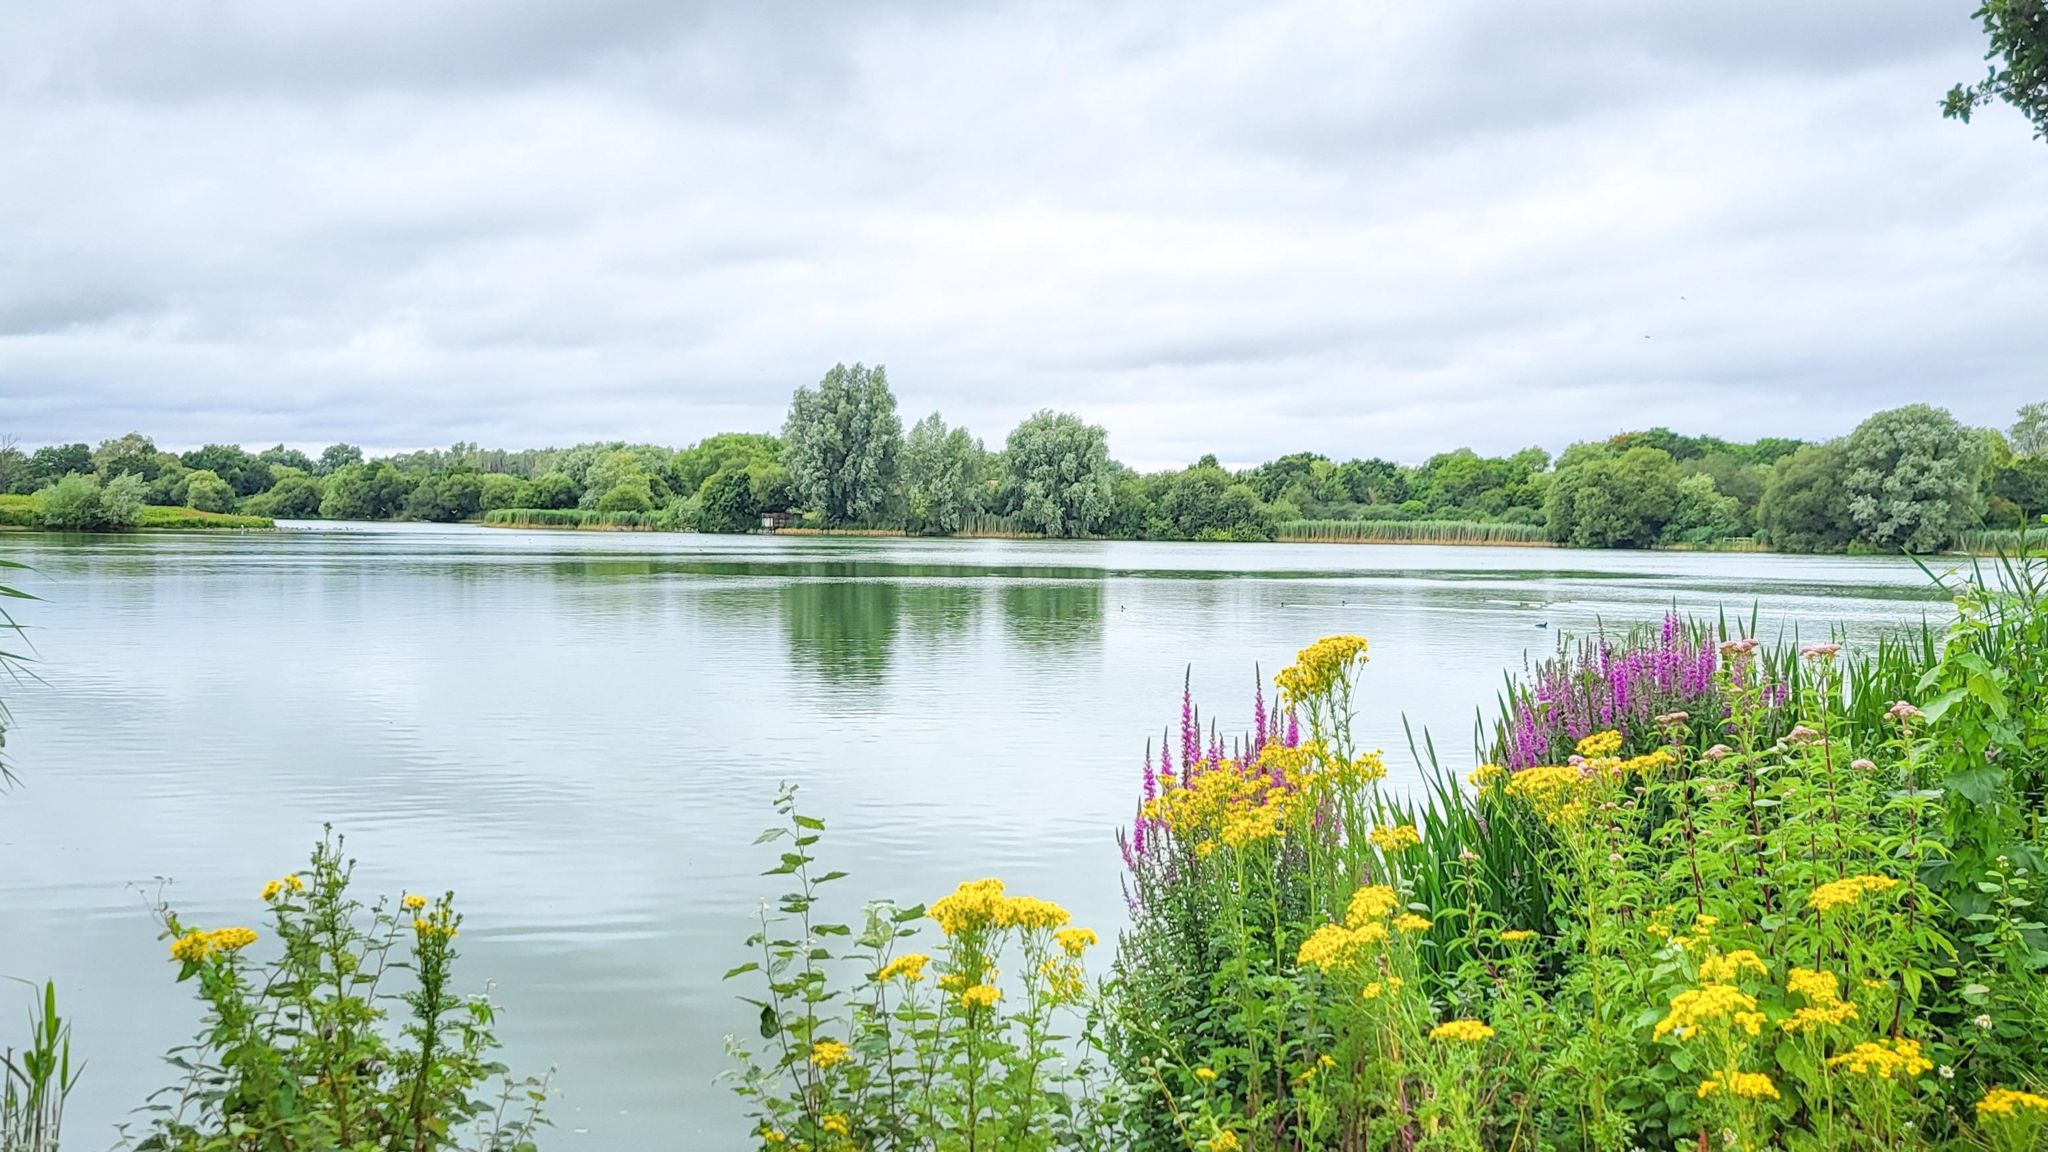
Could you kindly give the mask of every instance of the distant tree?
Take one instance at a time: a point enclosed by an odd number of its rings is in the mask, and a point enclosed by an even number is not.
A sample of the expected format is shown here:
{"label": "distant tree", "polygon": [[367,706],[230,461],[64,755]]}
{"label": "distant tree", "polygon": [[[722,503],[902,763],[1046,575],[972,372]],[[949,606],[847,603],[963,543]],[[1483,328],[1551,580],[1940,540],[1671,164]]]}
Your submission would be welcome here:
{"label": "distant tree", "polygon": [[[1991,495],[2011,505],[2015,516],[2029,520],[2048,513],[2048,455],[2017,457],[1996,469],[1990,487]],[[2008,517],[2002,524],[2009,524],[2012,517]]]}
{"label": "distant tree", "polygon": [[1220,467],[1199,465],[1172,476],[1158,504],[1147,534],[1161,538],[1218,541],[1246,541],[1269,540],[1275,535],[1277,518],[1269,504],[1260,500],[1257,492],[1249,483],[1236,481]]}
{"label": "distant tree", "polygon": [[328,477],[320,514],[327,519],[353,520],[387,520],[399,515],[419,478],[401,472],[385,460],[343,466]]}
{"label": "distant tree", "polygon": [[1676,502],[1671,520],[1667,522],[1661,534],[1661,542],[1701,545],[1742,535],[1744,522],[1737,499],[1719,493],[1712,477],[1702,472],[1683,476],[1678,484]]}
{"label": "distant tree", "polygon": [[1381,459],[1376,458],[1365,460],[1351,459],[1338,467],[1338,479],[1357,503],[1369,506],[1397,505],[1409,499],[1409,487],[1402,471],[1397,464]]}
{"label": "distant tree", "polygon": [[279,444],[256,455],[258,459],[268,465],[290,468],[308,475],[313,474],[318,466],[305,452]]}
{"label": "distant tree", "polygon": [[253,495],[267,488],[272,478],[269,464],[250,454],[238,445],[209,444],[201,448],[184,453],[179,462],[193,471],[208,471],[229,484],[238,498]]}
{"label": "distant tree", "polygon": [[648,510],[640,507],[602,509],[601,504],[615,491],[623,487],[645,493],[649,508],[670,496],[669,484],[661,477],[668,472],[667,453],[654,459],[633,447],[620,447],[606,451],[593,462],[585,473],[580,506],[605,510]]}
{"label": "distant tree", "polygon": [[198,469],[189,473],[185,479],[185,505],[201,511],[221,513],[229,511],[233,507],[236,495],[235,490],[221,477],[208,469]]}
{"label": "distant tree", "polygon": [[2018,411],[2016,420],[2007,433],[2007,440],[2013,452],[2020,457],[2031,458],[2048,457],[2048,402],[2034,402],[2022,406]]}
{"label": "distant tree", "polygon": [[323,450],[316,465],[312,470],[315,475],[328,476],[343,468],[364,464],[364,455],[362,449],[356,446],[345,443],[336,443]]}
{"label": "distant tree", "polygon": [[144,502],[145,483],[139,475],[130,473],[116,477],[102,486],[100,497],[101,514],[107,527],[125,527],[133,525]]}
{"label": "distant tree", "polygon": [[132,432],[121,437],[102,441],[92,453],[91,459],[93,471],[104,481],[125,473],[140,474],[145,481],[153,480],[162,468],[154,441],[138,432]]}
{"label": "distant tree", "polygon": [[310,519],[319,517],[322,493],[319,481],[296,469],[284,468],[274,484],[267,491],[247,501],[246,511],[251,514],[283,519]]}
{"label": "distant tree", "polygon": [[453,523],[473,518],[480,513],[483,485],[482,477],[474,472],[455,472],[428,476],[419,480],[407,495],[399,514],[407,519],[441,523]]}
{"label": "distant tree", "polygon": [[884,513],[893,495],[903,431],[884,367],[836,364],[815,388],[799,388],[794,395],[782,435],[782,459],[799,505],[821,515],[827,524],[848,524],[872,519]]}
{"label": "distant tree", "polygon": [[1856,428],[1842,443],[1843,487],[1849,518],[1860,542],[1878,550],[1920,553],[1944,548],[1979,521],[1982,509],[1981,482],[1987,455],[1983,436],[1959,423],[1949,412],[1922,403],[1875,413]]}
{"label": "distant tree", "polygon": [[1843,550],[1854,536],[1843,483],[1846,467],[1840,442],[1805,446],[1776,462],[1756,513],[1759,533],[1773,548],[1795,552],[1830,552]]}
{"label": "distant tree", "polygon": [[47,528],[76,531],[95,531],[124,527],[132,524],[141,505],[142,479],[126,473],[103,485],[93,473],[69,473],[39,492],[40,519]]}
{"label": "distant tree", "polygon": [[577,506],[579,494],[577,482],[561,472],[546,472],[532,480],[528,495],[530,507],[544,509],[568,508]]}
{"label": "distant tree", "polygon": [[485,512],[505,508],[530,507],[531,484],[513,475],[493,472],[480,475],[479,510]]}
{"label": "distant tree", "polygon": [[722,470],[746,471],[754,466],[773,463],[778,460],[782,446],[778,438],[771,435],[748,433],[725,433],[708,437],[689,448],[676,453],[672,466],[678,492],[685,495],[696,493],[712,475]]}
{"label": "distant tree", "polygon": [[30,456],[20,449],[12,437],[0,437],[0,493],[9,493],[15,491],[15,485],[27,481],[30,470]]}
{"label": "distant tree", "polygon": [[597,500],[595,507],[597,511],[606,512],[628,511],[633,512],[646,512],[651,510],[654,504],[650,479],[645,473],[637,473],[621,480],[609,489]]}
{"label": "distant tree", "polygon": [[713,474],[697,489],[698,507],[697,526],[700,531],[725,533],[742,532],[758,523],[760,512],[748,472],[743,468],[728,467]]}
{"label": "distant tree", "polygon": [[1989,40],[1985,59],[1990,62],[1985,79],[1975,84],[1954,86],[1943,101],[1943,115],[1968,123],[1974,109],[2000,99],[2014,107],[2034,126],[2036,139],[2048,140],[2048,4],[2041,0],[1984,0],[1974,13]]}
{"label": "distant tree", "polygon": [[1017,514],[1028,528],[1057,538],[1091,534],[1107,518],[1114,500],[1114,467],[1108,455],[1106,430],[1086,423],[1074,414],[1042,410],[1022,422],[1009,436],[1003,456],[1009,485],[1015,494]]}
{"label": "distant tree", "polygon": [[1678,509],[1681,474],[1670,454],[1659,448],[1636,446],[1616,454],[1613,450],[1568,451],[1546,493],[1546,531],[1554,541],[1578,547],[1607,548],[1642,548],[1658,542]]}
{"label": "distant tree", "polygon": [[51,445],[40,448],[30,455],[26,471],[9,489],[16,493],[31,493],[48,486],[65,475],[89,473],[94,470],[90,448],[82,442],[62,445]]}
{"label": "distant tree", "polygon": [[948,534],[957,533],[976,504],[986,461],[986,449],[964,428],[950,428],[936,411],[914,425],[905,441],[901,461],[907,524],[914,531]]}

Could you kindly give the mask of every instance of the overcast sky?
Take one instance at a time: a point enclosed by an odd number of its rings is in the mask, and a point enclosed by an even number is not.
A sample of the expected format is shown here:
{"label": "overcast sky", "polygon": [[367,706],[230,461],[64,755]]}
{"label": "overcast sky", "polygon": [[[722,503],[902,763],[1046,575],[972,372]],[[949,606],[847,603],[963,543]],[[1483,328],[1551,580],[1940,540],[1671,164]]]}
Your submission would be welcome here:
{"label": "overcast sky", "polygon": [[2002,104],[1965,126],[1939,118],[1940,95],[1984,70],[1970,0],[1804,0],[1063,4],[474,0],[224,3],[9,4],[0,62],[0,427],[28,445],[146,431],[164,445],[358,442],[379,449],[621,438],[683,444],[717,431],[778,428],[791,391],[839,360],[886,363],[907,423],[936,408],[994,443],[1034,408],[1069,408],[1109,428],[1113,453],[1141,466],[1183,463],[1207,451],[1245,463],[1296,450],[1417,460],[1444,448],[1548,446],[1654,424],[1733,437],[1839,434],[1876,408],[1923,399],[2002,427],[2020,402],[2048,398],[2048,147]]}

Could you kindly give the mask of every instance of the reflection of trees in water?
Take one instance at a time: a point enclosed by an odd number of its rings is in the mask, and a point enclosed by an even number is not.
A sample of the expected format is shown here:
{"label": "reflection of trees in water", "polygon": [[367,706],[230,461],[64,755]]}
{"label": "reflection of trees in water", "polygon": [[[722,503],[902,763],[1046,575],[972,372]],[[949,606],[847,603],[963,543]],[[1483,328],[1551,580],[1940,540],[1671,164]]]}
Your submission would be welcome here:
{"label": "reflection of trees in water", "polygon": [[1006,631],[1019,643],[1039,647],[1062,647],[1101,640],[1104,613],[1104,592],[1101,584],[1093,582],[1058,581],[1009,585],[1002,588],[1001,603]]}
{"label": "reflection of trees in water", "polygon": [[900,585],[901,607],[906,632],[917,639],[934,642],[958,638],[972,633],[981,619],[985,597],[985,586],[979,582],[945,581],[941,582],[908,582]]}
{"label": "reflection of trees in water", "polygon": [[893,581],[857,580],[800,580],[785,585],[781,594],[783,619],[794,663],[812,668],[828,680],[852,683],[878,683],[888,668],[901,610],[902,592]]}

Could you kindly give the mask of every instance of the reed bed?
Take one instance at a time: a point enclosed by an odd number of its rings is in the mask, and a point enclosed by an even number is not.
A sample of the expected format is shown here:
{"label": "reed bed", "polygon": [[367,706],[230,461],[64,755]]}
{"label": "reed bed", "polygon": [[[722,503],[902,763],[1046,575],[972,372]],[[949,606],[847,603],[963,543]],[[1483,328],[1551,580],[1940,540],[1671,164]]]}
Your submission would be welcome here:
{"label": "reed bed", "polygon": [[210,530],[256,530],[275,528],[274,520],[267,517],[227,513],[208,512],[186,507],[145,505],[138,509],[134,527],[143,529]]}
{"label": "reed bed", "polygon": [[1547,547],[1555,546],[1541,527],[1523,524],[1441,520],[1293,520],[1278,525],[1277,539],[1285,542],[1391,543]]}

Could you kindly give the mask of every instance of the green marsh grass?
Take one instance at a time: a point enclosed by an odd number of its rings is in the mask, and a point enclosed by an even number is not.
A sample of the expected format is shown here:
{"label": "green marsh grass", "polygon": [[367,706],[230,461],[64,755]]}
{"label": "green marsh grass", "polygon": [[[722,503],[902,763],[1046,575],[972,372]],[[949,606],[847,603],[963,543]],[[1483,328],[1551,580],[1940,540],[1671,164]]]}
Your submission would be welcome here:
{"label": "green marsh grass", "polygon": [[1277,539],[1284,542],[1319,542],[1441,544],[1545,547],[1553,546],[1542,527],[1523,524],[1436,520],[1292,520],[1278,525]]}

